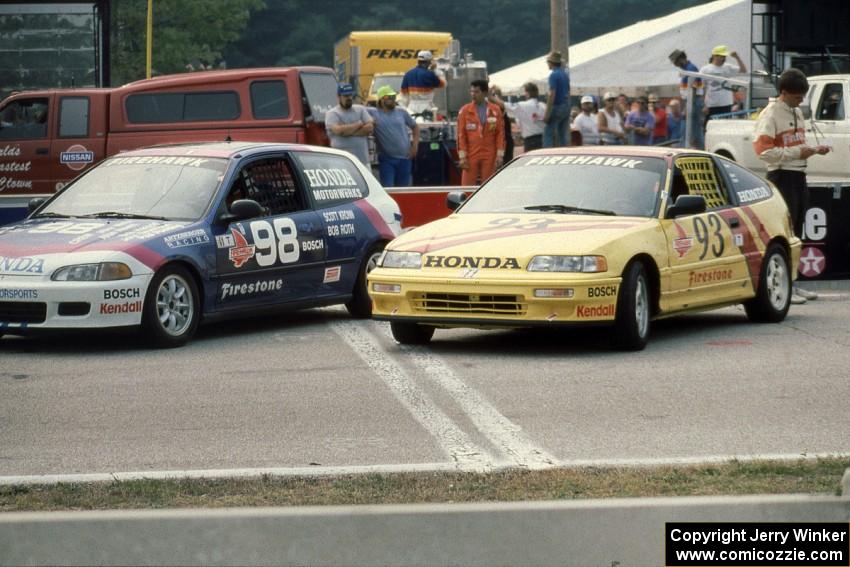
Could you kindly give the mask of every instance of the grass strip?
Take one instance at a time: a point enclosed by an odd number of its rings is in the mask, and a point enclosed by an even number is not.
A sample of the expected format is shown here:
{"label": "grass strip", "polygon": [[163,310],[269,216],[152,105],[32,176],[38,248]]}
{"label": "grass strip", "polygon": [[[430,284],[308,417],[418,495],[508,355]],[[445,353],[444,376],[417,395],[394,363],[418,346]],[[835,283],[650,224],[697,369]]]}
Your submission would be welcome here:
{"label": "grass strip", "polygon": [[536,471],[509,469],[486,473],[452,472],[429,472],[324,476],[265,476],[249,479],[134,480],[107,482],[0,486],[0,511],[31,511],[276,506],[527,501],[630,497],[761,494],[809,494],[840,495],[842,474],[850,465],[850,458],[824,458],[815,460],[737,462],[691,466],[561,468]]}

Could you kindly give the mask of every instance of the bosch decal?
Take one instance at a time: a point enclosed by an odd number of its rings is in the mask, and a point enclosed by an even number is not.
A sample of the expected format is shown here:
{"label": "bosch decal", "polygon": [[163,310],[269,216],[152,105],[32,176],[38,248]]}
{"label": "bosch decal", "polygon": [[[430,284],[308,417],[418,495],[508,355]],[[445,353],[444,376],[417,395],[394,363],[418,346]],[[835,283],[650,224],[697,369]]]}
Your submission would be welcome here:
{"label": "bosch decal", "polygon": [[8,257],[0,256],[0,273],[13,274],[42,274],[44,267],[44,260],[27,257]]}
{"label": "bosch decal", "polygon": [[424,268],[474,268],[497,269],[520,269],[520,266],[516,258],[478,257],[443,256],[430,255],[425,257]]}
{"label": "bosch decal", "polygon": [[600,286],[596,287],[592,287],[588,288],[588,298],[603,297],[609,297],[617,295],[617,286]]}
{"label": "bosch decal", "polygon": [[170,248],[177,248],[209,243],[210,239],[207,233],[204,229],[195,229],[197,230],[188,231],[168,236],[163,239],[164,243]]}
{"label": "bosch decal", "polygon": [[224,283],[221,286],[221,293],[220,298],[222,300],[266,293],[272,293],[282,290],[284,282],[281,278],[274,280],[259,280],[249,283],[236,284]]}
{"label": "bosch decal", "polygon": [[107,289],[103,291],[103,300],[127,299],[140,297],[140,288],[126,288],[124,289]]}
{"label": "bosch decal", "polygon": [[301,243],[302,247],[302,251],[311,251],[320,250],[324,248],[324,241],[320,239],[305,241]]}
{"label": "bosch decal", "polygon": [[0,300],[31,300],[38,299],[38,290],[28,289],[0,289]]}
{"label": "bosch decal", "polygon": [[236,230],[231,228],[231,236],[233,237],[234,245],[229,249],[228,256],[233,263],[235,268],[240,268],[247,262],[255,256],[255,245],[249,245],[244,235]]}
{"label": "bosch decal", "polygon": [[133,302],[128,302],[116,304],[101,304],[99,311],[101,315],[112,315],[116,314],[139,313],[142,311],[143,306],[143,302],[141,300]]}
{"label": "bosch decal", "polygon": [[579,305],[576,309],[576,316],[579,318],[590,318],[609,317],[613,317],[615,313],[615,304],[608,304],[606,305],[597,305],[591,306]]}

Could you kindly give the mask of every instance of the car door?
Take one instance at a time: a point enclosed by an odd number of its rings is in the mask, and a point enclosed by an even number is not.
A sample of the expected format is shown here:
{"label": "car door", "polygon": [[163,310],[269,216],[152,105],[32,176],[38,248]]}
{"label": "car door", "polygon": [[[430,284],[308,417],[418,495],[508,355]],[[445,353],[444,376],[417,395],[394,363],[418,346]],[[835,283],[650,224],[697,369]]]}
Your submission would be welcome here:
{"label": "car door", "polygon": [[742,222],[732,206],[725,180],[713,158],[705,155],[685,155],[674,158],[666,208],[670,207],[680,195],[700,195],[706,200],[705,212],[662,219],[662,227],[666,237],[669,262],[669,283],[666,301],[668,309],[685,309],[732,301],[746,295],[750,281],[744,256],[741,251],[744,243],[741,236]]}
{"label": "car door", "polygon": [[818,85],[818,90],[813,93],[810,121],[806,124],[806,139],[808,144],[813,146],[824,144],[832,147],[832,151],[827,154],[813,157],[809,167],[817,172],[817,176],[845,177],[848,172],[848,163],[850,163],[850,121],[847,114],[846,103],[848,95],[848,82],[841,80],[835,80]]}
{"label": "car door", "polygon": [[229,222],[216,235],[216,260],[218,276],[216,303],[222,309],[240,306],[259,306],[267,304],[312,300],[323,294],[321,284],[324,273],[326,247],[322,223],[317,213],[311,209],[303,188],[293,170],[293,164],[288,155],[275,155],[252,160],[240,167],[235,173],[225,201],[227,206],[236,199],[252,199],[261,205],[263,213],[258,217]]}

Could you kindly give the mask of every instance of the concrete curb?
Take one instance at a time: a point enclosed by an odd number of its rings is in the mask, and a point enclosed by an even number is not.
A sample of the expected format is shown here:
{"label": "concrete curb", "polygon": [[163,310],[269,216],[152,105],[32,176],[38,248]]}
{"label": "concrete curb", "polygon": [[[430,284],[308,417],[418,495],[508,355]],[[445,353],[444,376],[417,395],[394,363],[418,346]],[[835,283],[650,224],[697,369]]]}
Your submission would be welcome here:
{"label": "concrete curb", "polygon": [[[834,496],[784,495],[774,496],[694,497],[507,503],[356,506],[277,508],[26,513],[0,514],[0,562],[4,565],[300,565],[497,566],[519,565],[605,567],[663,566],[665,522],[746,522],[850,522],[850,498]],[[850,472],[844,476],[847,491]]]}

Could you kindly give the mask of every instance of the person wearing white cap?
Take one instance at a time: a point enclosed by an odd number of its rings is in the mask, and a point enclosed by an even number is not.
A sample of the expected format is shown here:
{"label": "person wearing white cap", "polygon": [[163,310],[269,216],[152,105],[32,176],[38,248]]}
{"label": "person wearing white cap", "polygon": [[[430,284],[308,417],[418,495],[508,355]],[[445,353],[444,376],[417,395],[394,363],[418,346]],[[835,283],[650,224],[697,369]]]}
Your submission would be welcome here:
{"label": "person wearing white cap", "polygon": [[581,111],[573,121],[572,128],[580,132],[582,139],[582,145],[599,145],[600,138],[599,134],[597,116],[593,113],[594,107],[594,98],[589,95],[584,95],[581,99]]}
{"label": "person wearing white cap", "polygon": [[445,80],[435,72],[436,65],[431,52],[426,50],[420,50],[417,55],[417,66],[405,73],[401,84],[400,102],[413,115],[421,114],[433,108],[434,89],[446,86]]}
{"label": "person wearing white cap", "polygon": [[[712,49],[710,62],[700,69],[700,73],[724,77],[730,77],[740,74],[747,73],[747,67],[736,51],[730,51],[726,45],[718,45]],[[705,98],[705,109],[706,117],[704,127],[712,116],[731,112],[734,100],[733,93],[728,86],[724,86],[723,81],[715,80],[707,80]],[[726,63],[727,56],[733,57],[738,63],[738,68]]]}
{"label": "person wearing white cap", "polygon": [[626,136],[622,126],[622,117],[615,105],[618,96],[612,92],[606,92],[603,97],[603,106],[597,114],[598,129],[601,143],[605,145],[621,145],[625,143]]}

